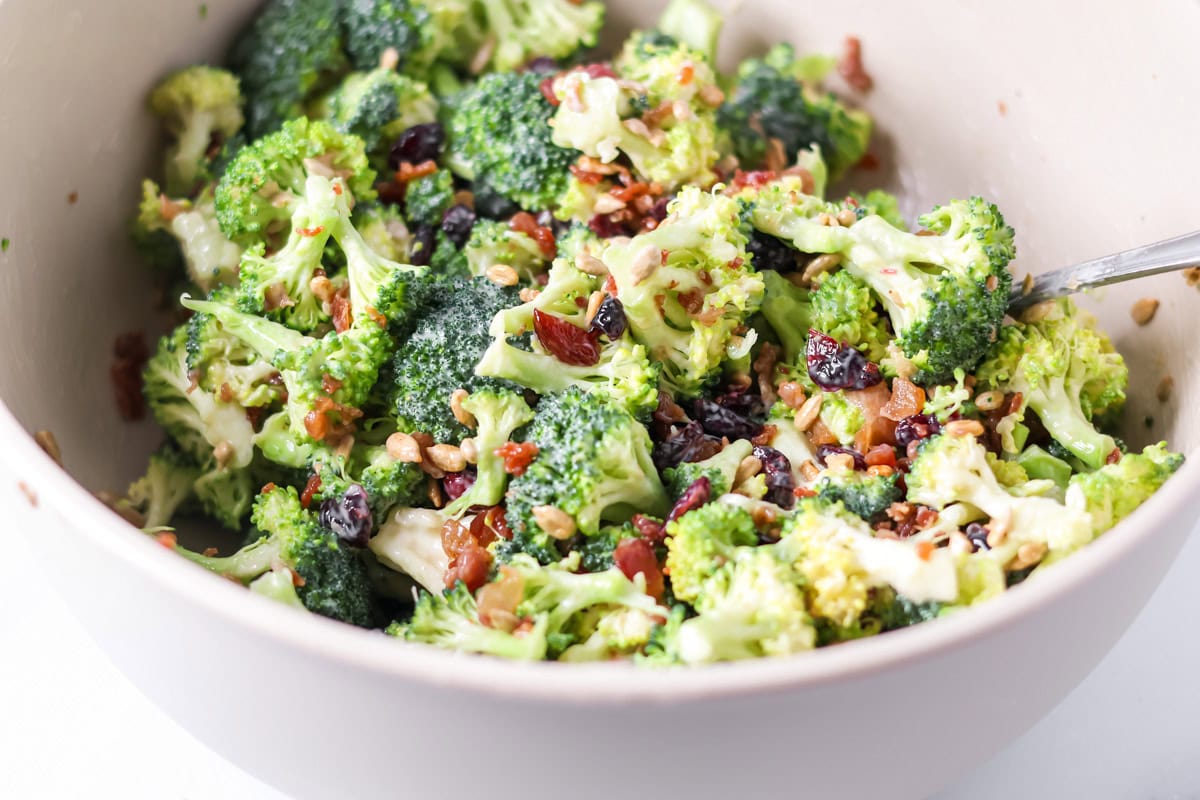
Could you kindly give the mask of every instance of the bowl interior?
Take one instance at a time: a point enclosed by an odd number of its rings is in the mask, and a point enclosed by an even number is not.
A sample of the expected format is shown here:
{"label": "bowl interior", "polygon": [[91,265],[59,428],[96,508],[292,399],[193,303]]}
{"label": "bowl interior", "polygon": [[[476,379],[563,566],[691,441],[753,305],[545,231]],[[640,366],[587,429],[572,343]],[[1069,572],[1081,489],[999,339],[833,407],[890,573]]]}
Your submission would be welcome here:
{"label": "bowl interior", "polygon": [[[787,0],[750,0],[731,15],[721,51],[724,67],[783,38],[804,51],[837,51],[845,34],[859,35],[876,88],[863,102],[879,120],[873,151],[883,160],[879,171],[856,175],[857,183],[880,184],[901,193],[909,217],[947,198],[979,193],[997,202],[1018,232],[1017,274],[1036,272],[1187,231],[1195,224],[1190,204],[1179,202],[1180,192],[1200,181],[1200,118],[1192,107],[1200,85],[1190,46],[1200,31],[1200,6],[1180,1],[1145,8],[1119,7],[1089,19],[1090,36],[1080,38],[1076,12],[1033,2],[1012,2],[1001,12],[952,3],[873,7],[869,15],[853,4],[823,6],[820,20],[803,20]],[[159,333],[165,321],[154,313],[145,270],[127,242],[126,229],[144,176],[156,174],[161,135],[144,109],[144,95],[171,68],[219,56],[250,10],[240,0],[212,0],[204,5],[113,0],[102,5],[49,1],[0,3],[0,41],[7,87],[0,109],[0,165],[8,188],[0,199],[0,235],[12,243],[0,256],[0,291],[9,302],[0,320],[0,396],[27,429],[49,428],[57,434],[71,472],[90,488],[119,489],[138,473],[159,436],[152,423],[126,424],[119,419],[108,374],[114,337],[131,329]],[[1131,365],[1132,379],[1125,434],[1133,444],[1167,436],[1178,450],[1200,445],[1200,420],[1178,403],[1200,382],[1196,356],[1179,344],[1197,338],[1196,292],[1177,273],[1098,293],[1082,301],[1099,315]],[[615,31],[654,19],[658,5],[611,0]],[[1163,303],[1152,325],[1139,329],[1129,319],[1128,308],[1138,297],[1156,297]],[[1172,398],[1160,403],[1155,388],[1167,374],[1175,381]]]}

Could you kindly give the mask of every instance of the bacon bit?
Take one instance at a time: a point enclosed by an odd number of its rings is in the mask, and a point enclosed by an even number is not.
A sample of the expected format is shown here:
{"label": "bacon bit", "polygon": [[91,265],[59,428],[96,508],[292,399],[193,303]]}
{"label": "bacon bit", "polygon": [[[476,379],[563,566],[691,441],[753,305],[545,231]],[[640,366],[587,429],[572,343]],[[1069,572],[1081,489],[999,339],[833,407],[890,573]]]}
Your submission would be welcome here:
{"label": "bacon bit", "polygon": [[879,466],[895,467],[896,463],[895,449],[891,445],[885,444],[880,444],[873,447],[865,453],[864,459],[868,467]]}
{"label": "bacon bit", "polygon": [[698,314],[702,308],[705,294],[702,289],[696,288],[686,292],[682,292],[677,295],[677,299],[680,304],[689,315],[694,316]]}
{"label": "bacon bit", "polygon": [[1119,448],[1114,448],[1106,457],[1105,463],[1110,465],[1119,462],[1122,454]]}
{"label": "bacon bit", "polygon": [[523,475],[540,450],[535,442],[524,442],[518,443],[509,441],[497,448],[493,451],[494,455],[502,459],[504,463],[504,470],[507,474],[517,477]]}
{"label": "bacon bit", "polygon": [[793,491],[794,496],[798,498],[804,498],[813,497],[817,495],[816,491],[810,488],[804,487],[795,487]]}
{"label": "bacon bit", "polygon": [[124,421],[137,421],[145,416],[145,403],[142,391],[143,386],[142,373],[150,355],[143,332],[135,331],[120,335],[114,340],[113,347],[114,360],[110,367],[110,380],[113,386],[118,413]]}
{"label": "bacon bit", "polygon": [[331,396],[343,386],[343,382],[327,374],[323,374],[321,381],[322,389],[326,394]]}
{"label": "bacon bit", "polygon": [[917,527],[923,529],[933,525],[938,519],[938,512],[932,508],[925,506],[920,506],[917,510],[915,519]]}
{"label": "bacon bit", "polygon": [[611,272],[606,278],[603,287],[603,291],[610,296],[616,298],[618,295],[618,286]]}
{"label": "bacon bit", "polygon": [[862,63],[861,42],[857,37],[850,36],[845,38],[843,53],[837,65],[838,72],[854,90],[864,93],[870,91],[873,85],[873,80],[865,70]]}
{"label": "bacon bit", "polygon": [[295,233],[307,237],[314,237],[319,235],[324,232],[325,228],[324,226],[319,225],[314,227],[297,228]]}
{"label": "bacon bit", "polygon": [[923,561],[929,562],[936,548],[936,546],[930,541],[921,541],[916,544],[916,551],[919,558]]}
{"label": "bacon bit", "polygon": [[382,329],[386,329],[388,326],[388,321],[386,316],[373,307],[369,306],[365,310],[367,316],[378,325]]}
{"label": "bacon bit", "polygon": [[314,496],[321,489],[322,481],[319,475],[313,474],[308,479],[299,499],[303,508],[308,509]]}
{"label": "bacon bit", "polygon": [[166,548],[174,550],[178,545],[176,533],[163,531],[159,533],[155,536],[157,542]]}
{"label": "bacon bit", "polygon": [[535,218],[527,212],[522,211],[513,216],[510,220],[509,225],[512,230],[526,234],[536,242],[545,258],[551,259],[555,256],[557,249],[554,233],[549,227],[538,225]]}
{"label": "bacon bit", "polygon": [[628,579],[633,580],[638,573],[644,576],[646,593],[657,600],[662,598],[664,589],[664,581],[652,545],[644,538],[628,538],[620,541],[613,552],[614,563]]}
{"label": "bacon bit", "polygon": [[877,170],[881,165],[880,159],[874,153],[866,152],[856,165],[856,168],[871,171]]}
{"label": "bacon bit", "polygon": [[160,214],[165,221],[169,222],[179,215],[186,211],[186,206],[169,198],[166,194],[160,194],[159,201]]}
{"label": "bacon bit", "polygon": [[765,424],[760,433],[750,439],[751,443],[758,446],[770,446],[772,443],[778,431],[778,427],[773,424]]}
{"label": "bacon bit", "polygon": [[269,482],[260,488],[260,494],[268,494],[276,490],[279,487],[273,482]]}
{"label": "bacon bit", "polygon": [[394,176],[395,181],[400,184],[406,184],[417,179],[434,173],[437,169],[437,165],[435,161],[431,160],[427,160],[418,164],[414,165],[408,162],[402,162],[399,167]]}
{"label": "bacon bit", "polygon": [[560,105],[560,101],[554,92],[553,88],[553,84],[556,76],[548,76],[539,83],[539,88],[543,96],[551,106],[556,107]]}
{"label": "bacon bit", "polygon": [[343,189],[342,185],[340,181],[335,181],[332,185],[332,190],[334,194],[339,196],[343,194]]}
{"label": "bacon bit", "polygon": [[353,317],[349,293],[349,286],[345,285],[337,291],[330,302],[330,313],[335,331],[342,334],[352,326]]}
{"label": "bacon bit", "polygon": [[[327,442],[339,442],[354,431],[356,420],[362,416],[361,410],[337,403],[328,397],[319,397],[314,404],[314,408],[305,415],[304,422],[306,433],[315,440]],[[339,419],[335,425],[331,416]]]}
{"label": "bacon bit", "polygon": [[265,289],[264,296],[264,310],[271,311],[294,306],[295,302],[289,297],[286,286],[280,282],[272,284]]}
{"label": "bacon bit", "polygon": [[605,179],[605,175],[596,172],[586,171],[576,164],[571,164],[569,168],[572,175],[583,184],[588,185],[594,185],[598,184]]}
{"label": "bacon bit", "polygon": [[634,182],[625,187],[615,188],[610,191],[611,196],[624,203],[630,203],[638,198],[649,195],[650,191],[650,186],[643,182]]}
{"label": "bacon bit", "polygon": [[306,584],[305,580],[298,572],[293,569],[288,568],[293,586],[297,588],[302,587]]}
{"label": "bacon bit", "polygon": [[767,170],[745,171],[737,169],[733,179],[729,186],[735,192],[744,188],[760,188],[778,179],[778,174],[772,171]]}
{"label": "bacon bit", "polygon": [[695,69],[693,64],[689,62],[685,62],[681,67],[678,72],[676,80],[681,86],[685,86],[691,83],[694,78]]}
{"label": "bacon bit", "polygon": [[582,71],[593,79],[606,78],[615,79],[618,77],[609,64],[596,62],[582,67]]}

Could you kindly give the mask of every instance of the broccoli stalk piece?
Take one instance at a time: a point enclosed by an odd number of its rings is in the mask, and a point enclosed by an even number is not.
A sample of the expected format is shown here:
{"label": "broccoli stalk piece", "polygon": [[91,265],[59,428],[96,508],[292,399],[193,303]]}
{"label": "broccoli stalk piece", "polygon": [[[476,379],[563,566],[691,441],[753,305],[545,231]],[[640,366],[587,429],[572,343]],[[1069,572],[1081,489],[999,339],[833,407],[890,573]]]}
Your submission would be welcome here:
{"label": "broccoli stalk piece", "polygon": [[302,117],[286,123],[282,128],[242,148],[226,169],[216,189],[216,215],[222,231],[230,240],[245,247],[260,243],[273,247],[277,246],[284,230],[291,232],[290,222],[306,196],[307,178],[343,176],[356,201],[370,201],[376,196],[373,187],[375,172],[369,167],[363,141],[355,136],[341,133],[326,121],[312,121]]}
{"label": "broccoli stalk piece", "polygon": [[[639,576],[631,581],[616,567],[605,572],[576,574],[580,562],[577,554],[559,563],[543,566],[527,555],[515,555],[510,563],[501,567],[495,583],[485,585],[474,597],[461,582],[441,596],[422,595],[409,622],[390,625],[388,633],[408,640],[512,659],[531,660],[557,657],[567,647],[587,638],[602,625],[601,616],[634,612],[644,615],[647,620],[665,618],[668,612],[645,593],[644,579]],[[476,598],[500,585],[520,598],[513,609],[505,617],[489,615],[485,623]],[[522,626],[520,635],[512,631],[519,622]],[[650,624],[642,627],[648,637]]]}
{"label": "broccoli stalk piece", "polygon": [[235,285],[243,249],[225,238],[217,222],[212,190],[206,189],[194,200],[168,198],[153,181],[147,180],[143,182],[143,193],[138,215],[133,224],[133,241],[153,264],[168,273],[174,272],[181,255],[190,281],[203,291],[208,292],[220,285]]}
{"label": "broccoli stalk piece", "polygon": [[342,48],[342,32],[338,16],[341,0],[270,0],[249,26],[242,32],[229,54],[228,65],[239,78],[245,98],[246,129],[251,138],[258,138],[277,130],[285,121],[303,115],[305,103],[345,68],[346,61]]}
{"label": "broccoli stalk piece", "polygon": [[194,485],[203,473],[180,449],[168,443],[151,455],[146,474],[131,484],[126,492],[126,497],[133,508],[143,515],[145,529],[153,529],[169,526],[176,513],[187,505],[194,495]]}
{"label": "broccoli stalk piece", "polygon": [[439,594],[444,587],[445,575],[449,567],[449,559],[443,547],[441,534],[446,518],[441,512],[429,509],[400,507],[393,510],[386,521],[381,524],[376,535],[371,538],[368,546],[382,564],[410,576],[430,593]]}
{"label": "broccoli stalk piece", "polygon": [[748,440],[742,439],[728,443],[721,451],[707,459],[696,462],[684,462],[673,468],[666,469],[663,474],[669,496],[674,500],[679,499],[694,482],[702,478],[708,478],[712,498],[717,497],[728,493],[736,488],[733,483],[738,467],[744,459],[752,454],[754,445]]}
{"label": "broccoli stalk piece", "polygon": [[445,514],[453,516],[461,514],[474,505],[491,506],[499,504],[503,499],[508,476],[503,458],[495,454],[495,450],[508,442],[515,432],[534,418],[534,413],[519,394],[504,390],[483,389],[472,393],[461,402],[463,410],[472,415],[478,424],[474,439],[478,455],[476,481],[459,498],[445,507]]}
{"label": "broccoli stalk piece", "polygon": [[179,554],[220,575],[248,584],[268,573],[278,564],[285,566],[304,582],[295,591],[308,611],[363,627],[370,627],[374,615],[372,593],[365,567],[357,552],[341,542],[334,533],[320,524],[316,515],[302,508],[296,489],[269,485],[255,500],[251,516],[254,526],[266,535],[231,555],[223,557],[202,556],[178,546],[174,548]]}
{"label": "broccoli stalk piece", "polygon": [[620,404],[637,417],[648,414],[658,405],[658,370],[649,362],[644,346],[632,343],[625,335],[600,347],[597,363],[590,365],[566,364],[553,355],[535,335],[528,350],[509,341],[534,329],[535,313],[551,315],[563,323],[586,328],[586,303],[580,305],[594,290],[596,280],[564,260],[557,260],[552,267],[546,287],[532,300],[519,306],[501,311],[493,320],[489,331],[493,339],[475,369],[477,375],[506,379],[545,395],[573,387],[598,392]]}
{"label": "broccoli stalk piece", "polygon": [[605,15],[604,4],[595,0],[575,3],[570,0],[476,0],[458,33],[460,52],[478,58],[479,48],[492,47],[487,62],[471,60],[471,69],[489,69],[501,73],[517,69],[536,57],[545,56],[558,60],[566,58],[582,48],[594,46]]}
{"label": "broccoli stalk piece", "polygon": [[554,110],[540,90],[541,76],[531,72],[521,73],[497,73],[486,75],[456,99],[447,126],[446,163],[455,174],[474,183],[475,195],[491,195],[502,197],[528,210],[556,207],[568,188],[570,166],[576,158],[576,153],[553,143],[548,122]]}
{"label": "broccoli stalk piece", "polygon": [[1117,450],[1116,440],[1094,428],[1093,421],[1106,421],[1117,415],[1124,404],[1128,373],[1124,360],[1114,349],[1108,337],[1094,327],[1094,319],[1066,299],[1058,301],[1039,321],[1006,326],[999,332],[999,338],[975,374],[981,386],[1022,393],[1023,403],[1034,411],[1052,437],[1091,469],[1099,469]]}
{"label": "broccoli stalk piece", "polygon": [[174,141],[167,153],[166,186],[168,194],[175,196],[193,196],[198,186],[211,181],[209,153],[214,146],[234,136],[242,126],[241,97],[238,79],[228,71],[196,64],[173,73],[155,88],[149,98],[150,110],[161,118]]}
{"label": "broccoli stalk piece", "polygon": [[330,332],[318,340],[271,321],[244,313],[220,302],[194,300],[185,294],[181,300],[183,306],[197,312],[211,314],[227,332],[240,339],[278,370],[288,393],[286,412],[288,420],[287,432],[297,443],[338,441],[353,430],[355,421],[361,414],[360,408],[368,398],[391,346],[388,334],[372,321],[342,333]]}
{"label": "broccoli stalk piece", "polygon": [[[645,180],[656,182],[670,190],[687,183],[707,185],[716,180],[712,168],[720,156],[716,147],[716,114],[710,98],[719,97],[713,71],[703,55],[682,45],[663,41],[656,45],[635,34],[614,63],[619,78],[592,75],[585,71],[569,71],[556,78],[551,88],[559,103],[552,122],[554,143],[563,148],[573,148],[609,164],[622,154],[628,157],[635,172]],[[640,117],[642,111],[666,105],[679,110],[651,129]]]}
{"label": "broccoli stalk piece", "polygon": [[828,165],[831,178],[836,180],[866,154],[873,122],[865,112],[848,108],[832,93],[822,90],[806,79],[810,64],[796,55],[790,44],[775,45],[762,59],[749,59],[739,66],[733,87],[718,113],[718,124],[732,151],[747,170],[762,167],[773,140],[778,141],[789,160],[799,150],[817,147]]}
{"label": "broccoli stalk piece", "polygon": [[541,522],[566,516],[577,531],[589,536],[599,532],[601,521],[625,522],[638,512],[663,518],[669,509],[669,502],[651,458],[651,442],[647,430],[630,415],[601,396],[573,388],[541,399],[526,439],[538,446],[538,453],[524,473],[511,481],[508,492],[507,521],[514,534],[512,545],[518,551],[527,552],[546,564],[558,560],[557,540],[573,532],[559,527],[547,532]]}
{"label": "broccoli stalk piece", "polygon": [[401,133],[411,126],[437,121],[438,103],[425,84],[381,66],[373,71],[350,73],[328,100],[328,118],[339,131],[361,138],[375,165],[381,168],[386,166],[388,149]]}
{"label": "broccoli stalk piece", "polygon": [[1184,463],[1183,455],[1167,451],[1165,441],[1145,448],[1142,453],[1126,453],[1116,463],[1103,466],[1093,472],[1074,475],[1070,480],[1067,490],[1066,503],[1069,507],[1086,511],[1092,519],[1094,535],[1098,535],[1112,527],[1134,511],[1162,486]]}
{"label": "broccoli stalk piece", "polygon": [[898,484],[900,473],[885,475],[872,475],[852,470],[826,470],[817,485],[817,498],[831,505],[840,502],[846,510],[869,523],[877,522],[885,518],[885,513],[892,503],[901,501],[905,494]]}
{"label": "broccoli stalk piece", "polygon": [[925,385],[949,380],[956,369],[971,370],[998,334],[1006,311],[1011,280],[1007,265],[1014,255],[1013,232],[995,207],[977,197],[940,206],[920,218],[920,224],[935,235],[919,236],[895,229],[880,216],[866,216],[849,227],[821,225],[816,216],[828,205],[798,194],[794,186],[780,182],[763,189],[753,201],[752,220],[758,230],[789,241],[804,253],[840,253],[847,271],[867,284],[884,305],[899,346],[915,370],[914,380]]}
{"label": "broccoli stalk piece", "polygon": [[295,585],[295,579],[291,570],[283,566],[277,566],[250,582],[248,588],[252,593],[265,597],[279,603],[302,610],[307,610],[300,598]]}
{"label": "broccoli stalk piece", "polygon": [[668,218],[654,230],[608,246],[600,255],[615,281],[633,339],[646,347],[652,361],[661,363],[663,388],[691,397],[718,374],[723,363],[746,354],[756,338],[753,330],[744,336],[737,331],[757,311],[763,295],[763,279],[749,267],[745,233],[739,228],[737,202],[727,197],[708,194],[694,187],[686,187],[670,205]]}
{"label": "broccoli stalk piece", "polygon": [[968,436],[940,435],[928,441],[922,448],[907,477],[908,500],[941,510],[959,504],[966,504],[980,510],[991,518],[991,525],[1006,530],[1005,538],[987,551],[985,555],[1006,566],[1023,544],[1030,543],[1044,544],[1052,555],[1061,556],[1078,549],[1093,538],[1093,521],[1086,511],[1043,497],[1013,497],[998,481],[987,460],[987,452],[979,442]]}
{"label": "broccoli stalk piece", "polygon": [[544,272],[547,260],[538,243],[531,237],[523,232],[513,230],[508,223],[481,218],[474,225],[469,239],[464,247],[465,256],[470,274],[474,276],[484,276],[489,268],[497,264],[513,267],[521,281],[530,282]]}

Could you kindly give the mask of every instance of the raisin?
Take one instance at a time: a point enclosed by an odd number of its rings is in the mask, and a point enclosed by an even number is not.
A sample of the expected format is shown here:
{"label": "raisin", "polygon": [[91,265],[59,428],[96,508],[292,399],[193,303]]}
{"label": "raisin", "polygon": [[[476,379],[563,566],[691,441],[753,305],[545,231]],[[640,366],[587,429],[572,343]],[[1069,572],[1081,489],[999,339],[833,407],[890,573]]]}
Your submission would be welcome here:
{"label": "raisin", "polygon": [[797,251],[792,247],[776,237],[755,231],[747,245],[747,251],[752,257],[751,263],[756,271],[770,270],[780,272],[787,272],[794,271],[797,266]]}
{"label": "raisin", "polygon": [[851,456],[853,460],[855,470],[864,471],[867,469],[867,464],[863,455],[855,450],[835,445],[829,445],[827,444],[818,446],[816,454],[818,462],[825,467],[827,457],[834,454],[842,454]]}
{"label": "raisin", "polygon": [[765,446],[754,446],[753,455],[761,461],[763,465],[767,489],[765,499],[785,509],[790,509],[795,503],[795,484],[790,461],[781,451]]}
{"label": "raisin", "polygon": [[621,301],[611,296],[605,296],[589,326],[589,331],[607,337],[611,342],[619,339],[624,333],[627,327],[627,319]]}
{"label": "raisin", "polygon": [[597,334],[585,330],[555,316],[535,308],[534,315],[534,331],[541,345],[552,355],[564,364],[576,366],[593,366],[600,361],[600,351]]}
{"label": "raisin", "polygon": [[937,434],[941,431],[941,425],[935,416],[930,414],[916,414],[904,418],[899,421],[895,430],[895,439],[898,445],[906,451],[911,443],[920,441]]}
{"label": "raisin", "polygon": [[694,404],[693,415],[701,424],[706,432],[717,437],[726,437],[731,440],[752,438],[761,432],[762,425],[714,401],[698,397]]}
{"label": "raisin", "polygon": [[437,159],[445,140],[444,128],[437,122],[416,125],[403,131],[390,148],[388,164],[389,168],[394,171],[399,169],[402,163],[416,164]]}
{"label": "raisin", "polygon": [[476,219],[475,213],[468,206],[461,204],[456,204],[448,209],[444,214],[441,224],[441,229],[457,248],[461,249],[469,239]]}
{"label": "raisin", "polygon": [[340,539],[353,547],[366,547],[372,531],[373,522],[366,491],[360,485],[352,484],[341,497],[329,498],[322,502],[319,514],[319,521],[325,527],[333,531]]}
{"label": "raisin", "polygon": [[436,231],[434,227],[429,225],[421,225],[415,229],[409,251],[408,262],[414,266],[427,266],[430,262],[435,247]]}
{"label": "raisin", "polygon": [[706,477],[701,477],[692,483],[684,492],[674,505],[666,518],[666,523],[672,522],[685,514],[702,506],[708,502],[711,496],[711,481]]}
{"label": "raisin", "polygon": [[646,594],[658,599],[662,597],[664,589],[664,580],[651,544],[643,538],[628,538],[620,541],[613,552],[613,562],[630,581],[640,572],[644,577]]}

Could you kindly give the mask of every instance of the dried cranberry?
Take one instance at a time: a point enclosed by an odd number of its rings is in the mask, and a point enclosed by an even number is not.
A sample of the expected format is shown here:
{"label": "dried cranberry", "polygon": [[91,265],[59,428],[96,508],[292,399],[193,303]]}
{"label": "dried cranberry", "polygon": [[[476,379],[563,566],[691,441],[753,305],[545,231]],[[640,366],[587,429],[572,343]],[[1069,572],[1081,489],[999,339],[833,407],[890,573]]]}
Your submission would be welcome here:
{"label": "dried cranberry", "polygon": [[726,437],[731,440],[752,438],[761,432],[762,426],[742,415],[711,400],[699,398],[694,402],[693,417],[699,420],[706,432],[718,437]]}
{"label": "dried cranberry", "polygon": [[756,446],[753,451],[753,455],[760,460],[763,465],[767,490],[765,499],[785,509],[790,509],[795,503],[795,484],[790,461],[785,454],[773,448],[765,446]]}
{"label": "dried cranberry", "polygon": [[461,472],[446,474],[443,480],[443,490],[446,496],[451,500],[455,500],[462,496],[474,483],[476,479],[476,469],[469,467]]}
{"label": "dried cranberry", "polygon": [[595,234],[601,238],[611,238],[625,234],[624,229],[617,223],[613,221],[609,215],[597,214],[589,218],[588,226]]}
{"label": "dried cranberry", "polygon": [[666,523],[672,522],[685,514],[702,506],[708,502],[711,496],[711,483],[708,477],[701,477],[691,484],[674,504],[666,519]]}
{"label": "dried cranberry", "polygon": [[668,214],[668,207],[674,196],[665,196],[658,199],[646,214],[646,216],[655,220],[660,223],[665,220]]}
{"label": "dried cranberry", "polygon": [[677,431],[674,436],[658,443],[654,446],[652,457],[656,466],[660,471],[676,466],[681,463],[702,460],[720,450],[720,441],[714,437],[706,436],[700,422],[692,421]]}
{"label": "dried cranberry", "polygon": [[538,73],[554,73],[558,71],[559,67],[555,59],[548,56],[538,56],[525,64],[524,69],[529,72]]}
{"label": "dried cranberry", "polygon": [[834,339],[814,329],[810,329],[806,349],[807,370],[810,377],[818,386],[828,391],[836,391],[842,389],[864,389],[877,384],[884,380],[877,365],[870,361],[858,350],[850,346],[839,343]]}
{"label": "dried cranberry", "polygon": [[433,122],[413,126],[403,131],[392,145],[389,154],[388,166],[393,171],[398,170],[402,163],[416,164],[437,159],[444,143],[445,137],[444,130],[439,123]]}
{"label": "dried cranberry", "polygon": [[588,331],[605,336],[611,341],[615,341],[623,335],[627,327],[627,319],[621,301],[611,296],[605,296],[590,324]]}
{"label": "dried cranberry", "polygon": [[976,550],[986,550],[990,549],[987,543],[988,528],[979,522],[973,522],[968,524],[965,530],[966,537],[974,546]]}
{"label": "dried cranberry", "polygon": [[448,209],[444,214],[441,224],[441,229],[457,248],[461,249],[469,239],[476,217],[474,211],[464,204],[456,204]]}
{"label": "dried cranberry", "polygon": [[333,531],[341,540],[354,547],[365,547],[369,540],[373,525],[372,515],[368,503],[367,493],[360,485],[352,484],[341,497],[328,498],[322,503],[319,514],[319,522],[325,527]]}
{"label": "dried cranberry", "polygon": [[857,451],[852,449],[839,446],[825,444],[827,445],[820,445],[817,449],[817,460],[822,466],[826,466],[826,460],[828,456],[835,454],[843,454],[851,456],[853,460],[855,470],[865,471],[867,467],[866,461],[863,455]]}
{"label": "dried cranberry", "polygon": [[781,272],[795,271],[797,264],[796,256],[798,252],[792,247],[776,237],[755,231],[747,245],[747,250],[752,257],[751,263],[756,271],[762,271],[769,270]]}
{"label": "dried cranberry", "polygon": [[941,425],[935,416],[931,414],[917,414],[903,418],[897,425],[895,431],[895,439],[898,445],[907,451],[910,444],[930,437],[937,434],[941,431]]}
{"label": "dried cranberry", "polygon": [[716,403],[741,415],[752,418],[765,416],[766,409],[760,395],[747,393],[744,389],[737,389],[718,395],[713,398]]}
{"label": "dried cranberry", "polygon": [[656,599],[661,598],[664,590],[664,580],[653,548],[647,540],[639,538],[626,538],[619,542],[613,552],[614,563],[628,579],[633,580],[639,572],[644,576],[646,593]]}
{"label": "dried cranberry", "polygon": [[547,351],[564,364],[575,366],[592,366],[598,363],[600,358],[600,350],[596,334],[538,309],[534,310],[534,331],[540,343]]}
{"label": "dried cranberry", "polygon": [[653,544],[661,543],[665,538],[665,525],[651,517],[639,513],[633,515],[631,522],[634,527],[640,536]]}
{"label": "dried cranberry", "polygon": [[408,256],[408,263],[415,266],[427,266],[430,262],[435,247],[436,237],[436,231],[434,227],[427,225],[421,225],[414,230]]}

